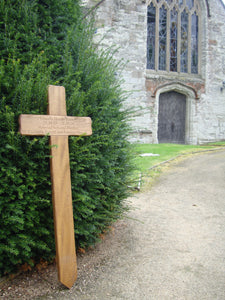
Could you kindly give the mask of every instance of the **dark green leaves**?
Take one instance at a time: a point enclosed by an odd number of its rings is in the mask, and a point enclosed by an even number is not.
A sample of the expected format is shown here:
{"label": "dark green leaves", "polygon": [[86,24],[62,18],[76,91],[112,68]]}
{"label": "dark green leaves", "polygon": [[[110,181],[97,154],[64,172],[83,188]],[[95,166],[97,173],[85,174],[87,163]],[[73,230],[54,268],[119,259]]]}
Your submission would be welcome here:
{"label": "dark green leaves", "polygon": [[67,113],[74,116],[91,116],[93,124],[93,135],[89,137],[73,137],[69,138],[72,190],[74,209],[76,247],[86,247],[95,243],[112,222],[121,216],[126,209],[124,201],[128,193],[127,188],[131,171],[129,144],[126,140],[128,134],[127,113],[122,110],[124,95],[120,88],[120,82],[114,77],[119,65],[115,63],[111,51],[97,51],[92,41],[94,32],[93,26],[82,21],[81,10],[77,0],[36,0],[30,1],[0,0],[0,51],[1,55],[0,68],[0,137],[1,141],[0,152],[0,274],[11,272],[20,264],[38,261],[42,258],[50,260],[55,255],[49,162],[49,152],[48,137],[23,137],[18,132],[18,118],[20,113],[47,114],[47,88],[49,84],[64,85],[66,89]]}

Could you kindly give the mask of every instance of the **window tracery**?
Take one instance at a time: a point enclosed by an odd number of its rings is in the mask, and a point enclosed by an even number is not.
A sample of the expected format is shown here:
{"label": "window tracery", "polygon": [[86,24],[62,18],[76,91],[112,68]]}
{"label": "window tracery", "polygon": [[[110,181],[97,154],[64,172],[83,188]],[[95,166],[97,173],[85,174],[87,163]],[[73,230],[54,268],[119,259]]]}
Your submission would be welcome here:
{"label": "window tracery", "polygon": [[150,0],[147,11],[147,69],[163,71],[177,72],[199,74],[199,69],[199,9],[198,0]]}

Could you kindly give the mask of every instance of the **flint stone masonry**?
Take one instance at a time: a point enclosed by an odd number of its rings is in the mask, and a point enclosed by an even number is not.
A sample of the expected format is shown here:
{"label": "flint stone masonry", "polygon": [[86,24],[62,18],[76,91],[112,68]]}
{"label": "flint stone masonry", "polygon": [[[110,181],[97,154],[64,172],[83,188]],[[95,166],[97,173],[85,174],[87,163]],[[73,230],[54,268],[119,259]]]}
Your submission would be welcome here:
{"label": "flint stone masonry", "polygon": [[[200,20],[200,35],[201,51],[200,55],[201,67],[199,75],[170,72],[163,72],[159,73],[151,70],[146,70],[147,30],[147,6],[150,0],[104,0],[96,11],[96,32],[95,41],[98,42],[104,37],[100,44],[104,48],[112,46],[118,47],[118,51],[115,55],[116,59],[126,61],[126,67],[121,75],[125,81],[123,87],[126,91],[134,91],[125,104],[126,107],[135,106],[139,107],[141,113],[131,123],[133,130],[130,134],[130,140],[133,142],[150,143],[158,143],[157,133],[158,127],[158,109],[159,98],[160,94],[164,92],[175,91],[186,95],[187,108],[185,142],[188,144],[199,144],[216,141],[225,140],[225,89],[221,90],[222,84],[225,79],[225,32],[224,28],[225,16],[225,7],[222,0],[198,0],[202,14]],[[85,0],[84,5],[90,9],[100,1],[92,0]]]}

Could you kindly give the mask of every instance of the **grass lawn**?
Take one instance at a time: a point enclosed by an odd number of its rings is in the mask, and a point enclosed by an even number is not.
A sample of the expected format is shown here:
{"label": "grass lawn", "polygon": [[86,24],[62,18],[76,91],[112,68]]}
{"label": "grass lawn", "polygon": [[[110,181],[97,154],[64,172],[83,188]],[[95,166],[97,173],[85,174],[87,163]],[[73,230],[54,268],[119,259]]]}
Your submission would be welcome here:
{"label": "grass lawn", "polygon": [[[174,144],[134,144],[133,147],[134,159],[136,167],[136,173],[135,171],[136,176],[140,176],[137,174],[142,174],[142,178],[147,175],[151,177],[155,175],[154,172],[158,173],[160,172],[158,169],[150,172],[150,168],[160,163],[171,159],[177,156],[194,152],[207,150],[220,147],[221,146],[225,146],[225,142],[220,142],[218,143],[208,144],[203,146]],[[139,156],[142,154],[147,154],[152,153],[153,155],[157,154],[159,156]]]}

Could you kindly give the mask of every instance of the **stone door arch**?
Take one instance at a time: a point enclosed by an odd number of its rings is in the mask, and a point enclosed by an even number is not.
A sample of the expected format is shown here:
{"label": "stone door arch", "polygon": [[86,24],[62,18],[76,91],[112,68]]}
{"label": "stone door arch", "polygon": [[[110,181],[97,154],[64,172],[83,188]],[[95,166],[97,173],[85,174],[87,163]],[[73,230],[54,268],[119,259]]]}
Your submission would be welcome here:
{"label": "stone door arch", "polygon": [[[182,98],[182,94],[185,99],[185,133],[184,142],[182,143],[189,144],[197,144],[197,108],[197,104],[196,100],[197,100],[195,91],[190,87],[186,85],[179,83],[170,83],[172,84],[167,84],[157,88],[155,92],[155,104],[156,102],[155,111],[156,121],[155,126],[156,124],[156,131],[155,129],[153,136],[153,140],[157,143],[161,142],[160,141],[158,136],[159,116],[160,95],[164,93],[176,92],[177,94],[181,95],[180,97]],[[170,126],[176,126],[172,124],[171,124]]]}

